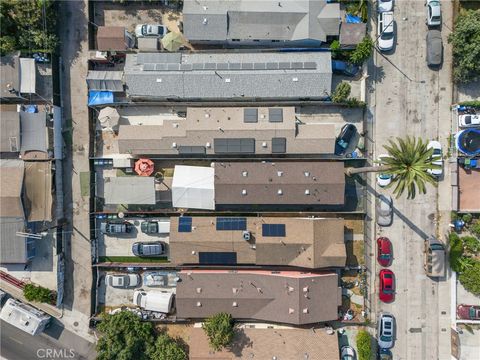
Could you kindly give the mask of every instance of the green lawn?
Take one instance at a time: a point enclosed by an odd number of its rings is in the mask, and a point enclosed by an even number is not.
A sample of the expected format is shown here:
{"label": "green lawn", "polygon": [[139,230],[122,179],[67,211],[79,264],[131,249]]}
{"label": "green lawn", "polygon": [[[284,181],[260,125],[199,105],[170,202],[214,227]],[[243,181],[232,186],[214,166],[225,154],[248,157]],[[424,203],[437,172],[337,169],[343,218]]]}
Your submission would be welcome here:
{"label": "green lawn", "polygon": [[153,258],[141,258],[134,256],[103,256],[99,257],[99,263],[106,262],[130,263],[169,263],[169,261],[167,257],[166,256]]}
{"label": "green lawn", "polygon": [[80,172],[80,182],[81,192],[81,196],[87,197],[90,196],[90,172]]}

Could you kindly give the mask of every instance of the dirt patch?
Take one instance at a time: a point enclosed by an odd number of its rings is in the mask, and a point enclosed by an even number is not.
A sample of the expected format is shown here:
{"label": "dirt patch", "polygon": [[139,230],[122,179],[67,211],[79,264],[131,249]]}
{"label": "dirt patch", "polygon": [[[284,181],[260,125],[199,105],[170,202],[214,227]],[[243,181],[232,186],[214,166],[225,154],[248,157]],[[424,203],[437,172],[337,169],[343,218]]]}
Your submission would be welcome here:
{"label": "dirt patch", "polygon": [[347,257],[346,266],[351,267],[356,267],[365,265],[364,248],[364,241],[346,241],[346,249]]}
{"label": "dirt patch", "polygon": [[355,234],[363,234],[364,232],[364,223],[363,219],[345,219],[344,226]]}

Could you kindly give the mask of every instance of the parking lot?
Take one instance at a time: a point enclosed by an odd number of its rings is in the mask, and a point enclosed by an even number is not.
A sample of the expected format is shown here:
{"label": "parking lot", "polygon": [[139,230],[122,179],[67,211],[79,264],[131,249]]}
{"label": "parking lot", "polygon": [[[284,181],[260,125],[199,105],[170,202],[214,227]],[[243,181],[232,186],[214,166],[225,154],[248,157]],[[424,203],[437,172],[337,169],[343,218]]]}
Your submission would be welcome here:
{"label": "parking lot", "polygon": [[[139,286],[124,289],[122,288],[117,288],[105,285],[105,278],[107,274],[127,274],[125,271],[124,273],[117,271],[102,271],[100,274],[100,282],[98,290],[98,300],[99,304],[105,306],[106,310],[123,306],[136,307],[133,303],[133,295],[135,290],[140,288],[146,291],[159,291],[176,293],[176,287],[172,286],[164,287],[149,287],[143,282],[145,273],[150,273],[152,270],[146,271],[136,271],[135,273],[139,275],[141,279]],[[176,276],[176,272],[168,272],[169,279],[174,279]],[[127,273],[131,274],[134,272],[129,272]],[[168,273],[163,271],[162,271],[162,273]]]}
{"label": "parking lot", "polygon": [[[118,234],[106,235],[102,234],[100,230],[98,230],[98,256],[134,256],[132,252],[132,245],[136,242],[146,242],[161,241],[166,244],[166,256],[170,255],[168,246],[169,242],[169,234],[146,234],[142,232],[140,227],[143,219],[128,218],[130,219],[125,219],[134,225],[134,230],[128,234]],[[98,221],[97,228],[99,229],[101,221]],[[152,221],[156,219],[148,219]]]}

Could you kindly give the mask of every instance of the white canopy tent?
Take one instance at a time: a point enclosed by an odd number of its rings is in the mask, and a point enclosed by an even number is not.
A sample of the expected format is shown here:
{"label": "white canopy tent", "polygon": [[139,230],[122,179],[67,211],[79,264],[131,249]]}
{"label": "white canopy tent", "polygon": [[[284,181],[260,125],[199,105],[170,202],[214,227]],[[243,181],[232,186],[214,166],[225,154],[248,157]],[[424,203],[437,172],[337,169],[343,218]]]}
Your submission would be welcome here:
{"label": "white canopy tent", "polygon": [[187,166],[177,165],[175,168],[172,185],[172,198],[173,206],[179,208],[190,208],[215,210],[214,169],[209,167]]}

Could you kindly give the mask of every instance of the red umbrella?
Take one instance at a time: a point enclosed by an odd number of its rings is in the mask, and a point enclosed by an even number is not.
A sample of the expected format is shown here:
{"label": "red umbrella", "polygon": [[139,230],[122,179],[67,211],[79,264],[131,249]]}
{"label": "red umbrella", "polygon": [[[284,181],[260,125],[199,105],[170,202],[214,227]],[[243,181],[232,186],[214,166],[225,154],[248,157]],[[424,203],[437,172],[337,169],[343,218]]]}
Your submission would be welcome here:
{"label": "red umbrella", "polygon": [[140,159],[136,161],[135,166],[135,171],[138,175],[143,176],[151,176],[154,171],[154,162],[149,159]]}

